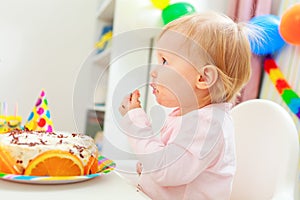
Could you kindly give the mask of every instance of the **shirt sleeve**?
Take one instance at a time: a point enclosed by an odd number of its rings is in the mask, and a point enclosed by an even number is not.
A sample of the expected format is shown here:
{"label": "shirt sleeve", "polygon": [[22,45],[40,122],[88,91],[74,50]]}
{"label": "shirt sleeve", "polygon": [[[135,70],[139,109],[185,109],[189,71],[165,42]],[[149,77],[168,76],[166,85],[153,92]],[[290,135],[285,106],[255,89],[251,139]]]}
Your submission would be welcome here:
{"label": "shirt sleeve", "polygon": [[141,177],[141,181],[143,180],[143,176],[150,176],[158,184],[162,186],[176,186],[186,184],[194,180],[204,170],[209,167],[219,154],[222,148],[222,141],[219,132],[212,134],[201,133],[206,131],[208,129],[191,126],[184,126],[176,138],[166,145],[154,134],[149,120],[145,112],[140,108],[129,111],[123,120],[122,125],[123,130],[128,134],[129,142],[139,159],[143,164],[143,171]]}

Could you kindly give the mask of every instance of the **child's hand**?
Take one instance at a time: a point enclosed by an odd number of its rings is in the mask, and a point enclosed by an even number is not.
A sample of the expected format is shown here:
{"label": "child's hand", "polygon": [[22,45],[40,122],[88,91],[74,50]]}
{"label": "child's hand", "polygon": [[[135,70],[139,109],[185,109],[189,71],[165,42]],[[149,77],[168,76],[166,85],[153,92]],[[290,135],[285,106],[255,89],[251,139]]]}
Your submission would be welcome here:
{"label": "child's hand", "polygon": [[126,96],[123,100],[119,108],[119,111],[122,116],[124,116],[129,110],[137,108],[141,108],[140,102],[139,100],[140,94],[138,90],[135,90],[134,92]]}
{"label": "child's hand", "polygon": [[137,175],[141,175],[142,171],[142,163],[141,162],[137,162],[136,167],[136,172],[139,174]]}

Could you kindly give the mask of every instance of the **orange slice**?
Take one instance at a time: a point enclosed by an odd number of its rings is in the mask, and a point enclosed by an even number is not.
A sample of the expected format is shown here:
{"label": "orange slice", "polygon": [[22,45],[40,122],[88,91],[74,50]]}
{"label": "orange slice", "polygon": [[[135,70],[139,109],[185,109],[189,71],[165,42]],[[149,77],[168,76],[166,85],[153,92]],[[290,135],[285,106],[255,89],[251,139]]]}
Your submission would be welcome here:
{"label": "orange slice", "polygon": [[2,148],[0,146],[0,172],[11,174],[21,174],[21,172],[15,164],[16,162],[10,154]]}
{"label": "orange slice", "polygon": [[97,158],[96,158],[93,156],[92,155],[89,159],[88,163],[87,164],[84,169],[84,175],[87,175],[97,173],[98,169],[98,162]]}
{"label": "orange slice", "polygon": [[49,150],[39,155],[29,162],[29,163],[25,170],[24,175],[41,176],[79,176],[84,174],[84,168],[82,163],[80,159],[76,156],[70,153],[71,152],[56,150]]}

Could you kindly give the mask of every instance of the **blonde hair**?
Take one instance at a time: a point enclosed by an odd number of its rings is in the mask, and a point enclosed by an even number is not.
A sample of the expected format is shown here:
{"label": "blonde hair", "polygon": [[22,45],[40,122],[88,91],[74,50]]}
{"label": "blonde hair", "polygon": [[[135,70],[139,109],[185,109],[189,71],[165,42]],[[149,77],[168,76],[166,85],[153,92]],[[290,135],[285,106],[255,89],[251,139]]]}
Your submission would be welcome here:
{"label": "blonde hair", "polygon": [[251,32],[249,26],[245,23],[236,23],[227,16],[213,12],[207,13],[199,13],[185,16],[171,22],[165,26],[159,37],[160,39],[167,30],[174,31],[183,35],[189,40],[197,44],[197,48],[193,45],[191,51],[198,52],[197,55],[202,63],[208,64],[216,66],[218,73],[218,80],[210,90],[210,94],[207,98],[213,103],[226,102],[234,101],[242,87],[249,81],[251,72],[250,62],[251,58],[251,51],[248,37]]}

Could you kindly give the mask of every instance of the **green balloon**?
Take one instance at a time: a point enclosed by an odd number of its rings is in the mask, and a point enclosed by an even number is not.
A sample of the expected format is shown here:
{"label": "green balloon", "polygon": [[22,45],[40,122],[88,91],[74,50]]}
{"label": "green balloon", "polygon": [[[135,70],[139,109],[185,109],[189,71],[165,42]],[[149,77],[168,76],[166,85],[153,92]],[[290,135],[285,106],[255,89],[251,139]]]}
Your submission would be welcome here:
{"label": "green balloon", "polygon": [[181,2],[179,3],[175,3],[168,6],[162,10],[162,17],[164,25],[165,25],[174,20],[185,15],[191,14],[195,12],[195,8],[190,4],[185,2]]}

